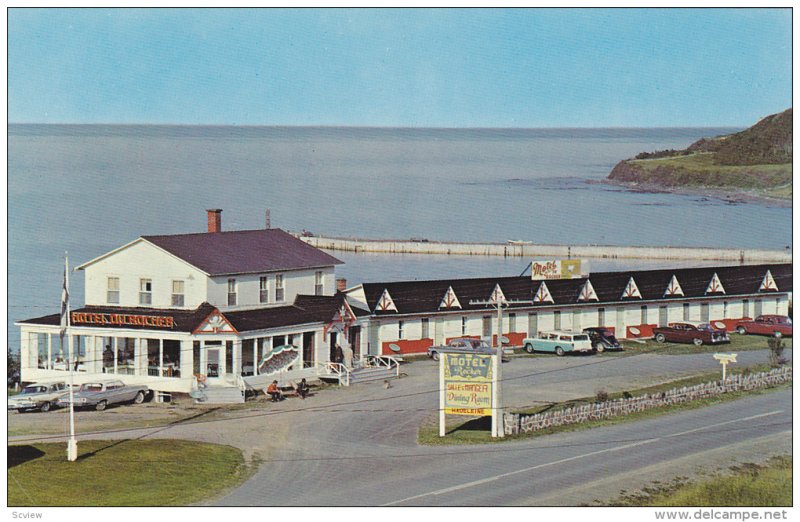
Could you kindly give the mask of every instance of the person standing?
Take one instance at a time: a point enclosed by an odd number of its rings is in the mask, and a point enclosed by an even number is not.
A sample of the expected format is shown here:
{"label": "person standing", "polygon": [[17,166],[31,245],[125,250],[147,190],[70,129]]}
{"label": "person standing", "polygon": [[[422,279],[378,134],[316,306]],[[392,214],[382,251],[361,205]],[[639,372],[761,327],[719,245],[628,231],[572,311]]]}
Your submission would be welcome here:
{"label": "person standing", "polygon": [[342,348],[338,342],[335,346],[334,355],[334,362],[337,363],[341,364],[343,360],[343,352]]}

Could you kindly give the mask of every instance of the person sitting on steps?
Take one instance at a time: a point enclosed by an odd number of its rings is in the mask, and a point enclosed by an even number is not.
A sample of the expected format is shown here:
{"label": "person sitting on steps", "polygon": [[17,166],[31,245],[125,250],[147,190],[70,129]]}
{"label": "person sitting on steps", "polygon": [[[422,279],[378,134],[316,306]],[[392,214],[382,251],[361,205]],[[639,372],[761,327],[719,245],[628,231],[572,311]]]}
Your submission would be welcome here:
{"label": "person sitting on steps", "polygon": [[271,397],[271,402],[279,402],[282,398],[282,394],[278,387],[278,381],[274,380],[268,387],[266,391]]}
{"label": "person sitting on steps", "polygon": [[301,399],[305,399],[309,392],[309,387],[304,377],[297,386],[296,390],[297,394]]}

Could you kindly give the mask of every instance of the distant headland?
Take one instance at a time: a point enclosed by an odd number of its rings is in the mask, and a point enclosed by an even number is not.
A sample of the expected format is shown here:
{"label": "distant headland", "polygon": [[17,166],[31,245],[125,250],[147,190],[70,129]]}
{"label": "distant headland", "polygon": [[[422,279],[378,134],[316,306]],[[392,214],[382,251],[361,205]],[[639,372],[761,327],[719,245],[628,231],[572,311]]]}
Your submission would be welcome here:
{"label": "distant headland", "polygon": [[666,150],[640,153],[633,158],[620,161],[613,169],[607,179],[607,183],[618,184],[636,191],[689,193],[721,198],[732,201],[743,201],[754,200],[790,206],[792,195],[792,108],[779,113],[767,116],[748,129],[733,134],[709,138],[702,138],[683,150]]}

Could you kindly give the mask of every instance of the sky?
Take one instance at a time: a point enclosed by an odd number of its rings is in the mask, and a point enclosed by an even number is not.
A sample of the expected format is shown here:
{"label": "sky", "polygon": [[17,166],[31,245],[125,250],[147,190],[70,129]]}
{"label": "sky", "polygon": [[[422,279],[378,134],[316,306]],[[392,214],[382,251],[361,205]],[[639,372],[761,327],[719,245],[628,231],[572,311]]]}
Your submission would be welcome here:
{"label": "sky", "polygon": [[8,120],[13,123],[109,123],[446,127],[592,127],[749,126],[762,117],[791,107],[792,57],[791,9],[195,9],[41,9],[13,8],[8,10]]}

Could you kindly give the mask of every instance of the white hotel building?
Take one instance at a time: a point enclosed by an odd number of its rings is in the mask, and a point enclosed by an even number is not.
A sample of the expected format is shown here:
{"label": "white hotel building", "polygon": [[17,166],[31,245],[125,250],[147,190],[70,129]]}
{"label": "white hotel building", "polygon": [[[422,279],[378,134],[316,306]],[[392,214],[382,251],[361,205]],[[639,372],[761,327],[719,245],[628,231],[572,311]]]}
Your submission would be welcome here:
{"label": "white hotel building", "polygon": [[86,306],[71,312],[74,358],[60,344],[58,314],[20,321],[22,381],[64,379],[67,359],[74,361],[76,383],[111,376],[164,393],[189,393],[200,378],[211,388],[262,387],[275,374],[258,363],[277,346],[294,345],[300,358],[279,375],[283,379],[317,376],[328,369],[336,343],[352,346],[355,356],[424,354],[429,346],[463,336],[488,338],[497,334],[496,313],[488,301],[497,296],[513,302],[504,311],[502,334],[518,347],[524,337],[546,329],[579,329],[592,326],[609,326],[619,338],[651,336],[653,327],[684,320],[708,322],[732,330],[738,320],[765,314],[788,314],[792,285],[792,264],[751,265],[595,273],[581,278],[540,281],[527,277],[503,277],[374,283],[365,283],[345,290],[343,280],[335,280],[336,258],[279,229],[221,232],[220,210],[209,210],[207,233],[142,237],[77,267],[85,273]]}

